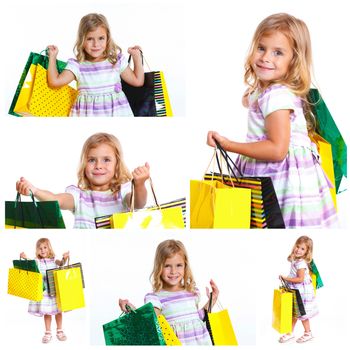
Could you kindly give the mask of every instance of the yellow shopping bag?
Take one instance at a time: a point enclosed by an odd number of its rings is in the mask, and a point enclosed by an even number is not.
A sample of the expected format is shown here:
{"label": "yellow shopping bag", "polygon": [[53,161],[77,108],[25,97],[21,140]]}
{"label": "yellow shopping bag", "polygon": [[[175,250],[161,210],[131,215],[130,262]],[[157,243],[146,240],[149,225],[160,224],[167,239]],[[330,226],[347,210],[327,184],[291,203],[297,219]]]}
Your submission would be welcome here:
{"label": "yellow shopping bag", "polygon": [[334,203],[335,208],[337,209],[335,179],[332,151],[332,145],[319,135],[315,133],[309,137],[316,144],[321,160],[321,166],[331,183],[334,186],[330,188],[331,195]]}
{"label": "yellow shopping bag", "polygon": [[280,333],[283,334],[292,332],[292,326],[293,304],[293,293],[286,291],[283,289],[275,289],[273,299],[273,312],[272,327]]}
{"label": "yellow shopping bag", "polygon": [[56,297],[58,308],[62,311],[68,311],[80,308],[85,307],[85,304],[83,288],[81,270],[79,267],[73,268],[66,268],[54,271],[54,282],[56,290]]}
{"label": "yellow shopping bag", "polygon": [[163,315],[158,315],[158,322],[160,326],[163,336],[167,346],[173,346],[182,345],[175,333]]}
{"label": "yellow shopping bag", "polygon": [[251,189],[228,186],[216,180],[191,180],[190,185],[190,224],[191,228],[250,228],[251,208]]}
{"label": "yellow shopping bag", "polygon": [[15,268],[10,268],[8,274],[8,294],[20,297],[34,301],[41,301],[43,298],[43,283],[42,274],[37,272],[28,271]]}

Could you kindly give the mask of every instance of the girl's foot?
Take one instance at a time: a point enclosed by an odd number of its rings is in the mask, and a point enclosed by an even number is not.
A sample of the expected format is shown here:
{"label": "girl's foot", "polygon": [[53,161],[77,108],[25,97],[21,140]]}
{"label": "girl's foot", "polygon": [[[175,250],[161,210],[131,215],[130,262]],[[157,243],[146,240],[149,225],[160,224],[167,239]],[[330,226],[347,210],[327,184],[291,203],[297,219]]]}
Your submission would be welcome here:
{"label": "girl's foot", "polygon": [[51,331],[46,331],[42,339],[42,343],[49,343],[52,339]]}
{"label": "girl's foot", "polygon": [[56,335],[58,340],[61,341],[66,341],[67,339],[66,335],[65,334],[62,329],[57,329]]}
{"label": "girl's foot", "polygon": [[312,335],[311,331],[307,332],[304,332],[304,335],[296,340],[297,343],[303,343],[308,341],[312,339],[313,339],[313,335]]}
{"label": "girl's foot", "polygon": [[292,333],[288,333],[286,334],[285,334],[279,338],[279,342],[281,343],[285,343],[291,340],[292,339],[294,339],[294,335]]}

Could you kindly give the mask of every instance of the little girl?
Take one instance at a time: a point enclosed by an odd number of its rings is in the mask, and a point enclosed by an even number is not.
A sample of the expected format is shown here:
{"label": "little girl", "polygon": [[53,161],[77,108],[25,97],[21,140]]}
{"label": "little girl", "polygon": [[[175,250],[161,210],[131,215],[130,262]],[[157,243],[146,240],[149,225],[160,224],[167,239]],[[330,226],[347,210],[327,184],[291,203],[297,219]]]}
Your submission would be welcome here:
{"label": "little girl", "polygon": [[[55,254],[48,238],[40,238],[36,244],[36,261],[40,272],[43,276],[43,281],[45,288],[43,294],[43,298],[40,302],[30,301],[28,311],[31,314],[37,316],[44,316],[45,329],[45,333],[42,339],[42,343],[48,343],[52,340],[51,327],[52,315],[55,315],[57,327],[56,334],[58,341],[65,341],[67,338],[62,328],[62,314],[57,305],[55,296],[50,296],[48,293],[48,282],[46,276],[46,270],[55,268],[59,266],[63,266],[65,262],[69,257],[69,252],[64,253],[61,260],[55,260]],[[24,252],[20,253],[20,258],[27,259],[27,255]]]}
{"label": "little girl", "polygon": [[83,146],[78,173],[78,186],[71,185],[67,187],[65,193],[54,194],[48,191],[39,189],[33,185],[22,176],[16,184],[16,188],[18,192],[24,195],[29,195],[30,191],[39,201],[50,201],[57,200],[61,209],[67,209],[72,211],[75,216],[74,228],[95,228],[94,218],[107,215],[117,212],[127,211],[130,206],[131,188],[131,179],[133,180],[135,197],[134,204],[135,208],[143,208],[146,203],[147,197],[147,191],[145,186],[145,182],[149,177],[149,166],[146,162],[144,166],[138,167],[130,174],[124,162],[121,146],[118,139],[113,135],[105,133],[96,133],[88,138]]}
{"label": "little girl", "polygon": [[[145,303],[151,302],[157,315],[163,314],[179,339],[182,345],[212,345],[210,336],[203,320],[205,315],[204,309],[208,309],[209,300],[203,308],[199,309],[200,295],[199,291],[196,287],[190,266],[186,250],[182,242],[175,240],[166,240],[159,244],[156,251],[153,270],[151,276],[153,289],[153,293],[147,293],[144,299]],[[218,298],[219,291],[215,283],[211,279],[210,283],[212,290],[213,306]],[[122,311],[127,312],[126,305],[127,304],[135,308],[129,301],[120,299],[119,304]],[[207,294],[209,298],[209,291],[207,287]]]}
{"label": "little girl", "polygon": [[[291,253],[288,257],[288,259],[291,263],[291,268],[288,277],[280,276],[282,278],[287,282],[290,288],[298,289],[302,298],[303,304],[305,309],[306,315],[295,318],[293,315],[292,326],[293,331],[297,320],[301,320],[305,331],[303,336],[297,339],[298,344],[311,340],[313,337],[310,326],[310,318],[318,314],[317,306],[315,300],[315,295],[311,277],[309,271],[309,265],[312,259],[313,253],[313,243],[312,239],[306,236],[300,236],[295,243]],[[284,343],[294,338],[293,333],[289,333],[282,336],[279,340],[279,342]]]}
{"label": "little girl", "polygon": [[83,17],[80,22],[77,39],[74,49],[76,55],[76,59],[69,59],[66,68],[59,74],[56,67],[56,59],[58,52],[58,48],[52,44],[48,46],[49,65],[48,70],[48,85],[53,88],[57,88],[68,84],[74,80],[77,80],[79,93],[70,113],[71,116],[133,116],[133,114],[126,97],[122,90],[121,79],[133,86],[142,86],[144,82],[144,74],[141,55],[141,50],[139,46],[135,46],[128,49],[128,52],[133,59],[134,65],[134,71],[130,68],[126,59],[121,52],[121,48],[116,45],[111,37],[109,25],[106,18],[100,14],[92,13]]}
{"label": "little girl", "polygon": [[241,143],[230,140],[213,131],[208,131],[207,144],[215,148],[215,140],[226,150],[240,154],[237,164],[244,176],[271,176],[281,209],[286,227],[291,228],[305,227],[312,228],[332,227],[337,225],[337,217],[329,189],[331,185],[321,167],[316,147],[310,140],[308,132],[312,133],[315,123],[311,117],[310,107],[307,98],[311,82],[311,44],[308,29],[304,22],[288,14],[280,13],[268,17],[261,22],[255,32],[245,66],[245,81],[248,86],[243,98],[244,107],[249,107],[247,143]]}

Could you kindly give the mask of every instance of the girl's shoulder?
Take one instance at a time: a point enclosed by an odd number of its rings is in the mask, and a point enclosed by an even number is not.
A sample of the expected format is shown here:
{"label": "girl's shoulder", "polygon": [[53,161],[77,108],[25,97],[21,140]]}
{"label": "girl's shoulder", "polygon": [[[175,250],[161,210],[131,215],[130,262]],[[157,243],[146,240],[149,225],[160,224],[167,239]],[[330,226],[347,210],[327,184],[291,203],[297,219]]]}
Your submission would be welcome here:
{"label": "girl's shoulder", "polygon": [[293,261],[293,263],[297,270],[298,269],[308,268],[308,266],[305,260],[303,259],[297,259]]}
{"label": "girl's shoulder", "polygon": [[293,95],[295,94],[285,85],[276,83],[269,86],[265,89],[259,93],[259,98],[263,97],[267,95],[276,94],[281,94],[281,93]]}

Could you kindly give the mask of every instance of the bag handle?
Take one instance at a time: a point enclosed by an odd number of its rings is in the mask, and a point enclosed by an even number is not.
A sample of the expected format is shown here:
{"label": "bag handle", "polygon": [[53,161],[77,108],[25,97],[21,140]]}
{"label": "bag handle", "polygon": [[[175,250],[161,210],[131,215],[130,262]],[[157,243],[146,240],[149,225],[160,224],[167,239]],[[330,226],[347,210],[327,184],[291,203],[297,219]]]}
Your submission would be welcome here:
{"label": "bag handle", "polygon": [[[139,50],[141,54],[142,64],[143,66],[145,62],[146,64],[146,65],[149,71],[151,71],[150,67],[148,63],[143,54],[142,50]],[[131,61],[131,55],[129,55],[128,60],[128,65],[130,65]]]}
{"label": "bag handle", "polygon": [[286,281],[280,276],[279,278],[281,282],[282,286],[282,288],[287,289],[285,290],[290,291],[290,287],[288,286]]}
{"label": "bag handle", "polygon": [[[213,308],[212,301],[212,292],[210,292],[209,299],[208,309],[207,312],[210,313],[212,312],[212,306]],[[219,308],[219,309],[223,310],[223,308],[219,300],[217,298],[216,302]]]}
{"label": "bag handle", "polygon": [[[37,212],[39,219],[41,227],[42,228],[44,228],[43,221],[41,217],[37,202],[36,201],[34,196],[31,190],[30,189],[29,194],[31,199]],[[14,228],[16,228],[17,224],[17,214],[16,216],[17,211],[18,210],[16,210],[19,203],[22,203],[21,198],[21,194],[18,192],[17,192],[14,209],[15,209],[15,219]],[[22,216],[22,227],[24,227],[24,215],[23,206],[19,205]]]}
{"label": "bag handle", "polygon": [[[134,207],[135,189],[133,188],[135,187],[134,180],[132,180],[131,183],[131,188],[130,205],[130,211],[133,212],[134,212],[135,208]],[[152,193],[154,201],[159,210],[161,210],[160,206],[156,197],[155,191],[154,190],[153,183],[151,177],[149,179],[150,186]]]}

